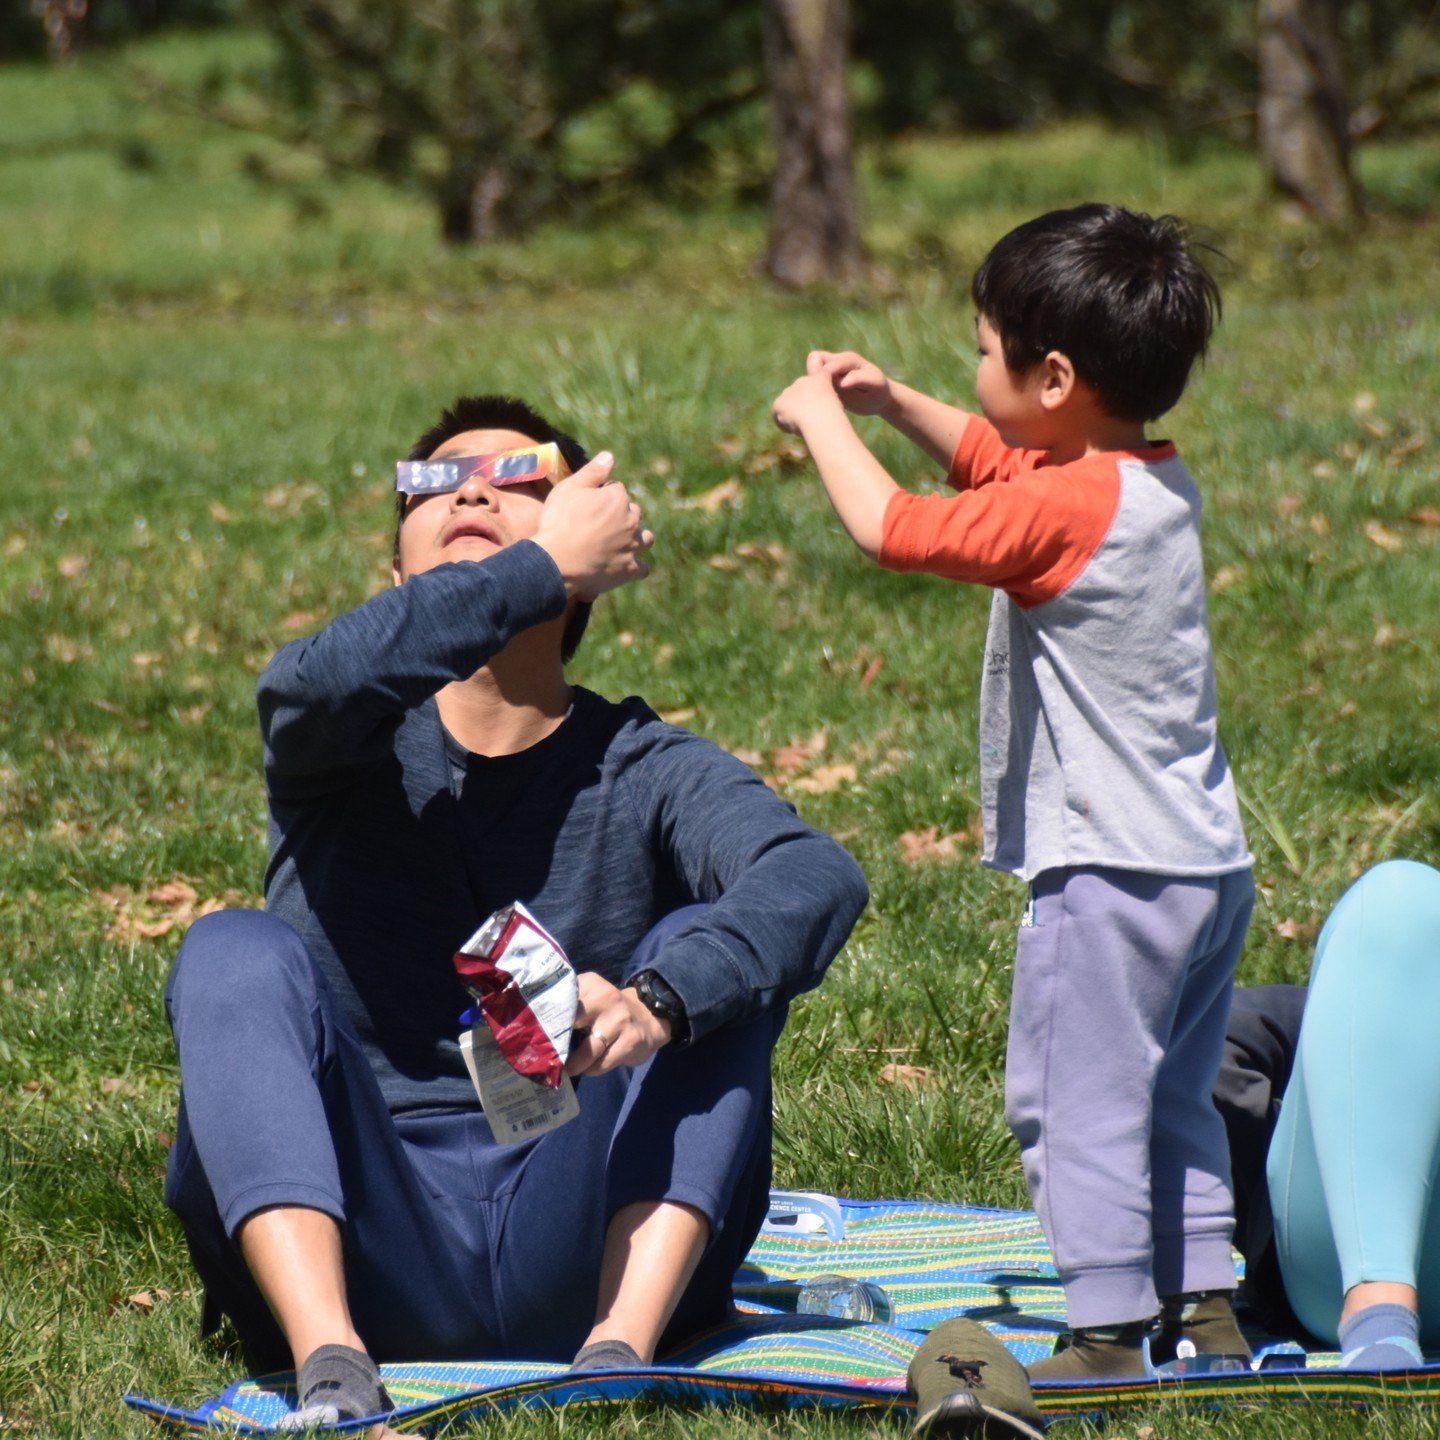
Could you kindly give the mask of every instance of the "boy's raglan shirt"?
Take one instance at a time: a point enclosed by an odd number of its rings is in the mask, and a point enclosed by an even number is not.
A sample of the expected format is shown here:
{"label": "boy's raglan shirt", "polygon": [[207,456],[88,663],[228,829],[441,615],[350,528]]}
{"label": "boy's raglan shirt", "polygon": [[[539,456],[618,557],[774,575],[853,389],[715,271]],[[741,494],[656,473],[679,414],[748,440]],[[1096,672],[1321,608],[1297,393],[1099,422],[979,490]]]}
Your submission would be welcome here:
{"label": "boy's raglan shirt", "polygon": [[1088,864],[1174,875],[1219,875],[1251,866],[1229,768],[1217,735],[1215,691],[1201,550],[1199,492],[1171,443],[1090,456],[1066,465],[1044,465],[1044,452],[1008,448],[990,423],[975,415],[961,436],[948,477],[956,495],[898,493],[887,507],[879,560],[890,569],[931,573],[994,588],[981,691],[981,780],[986,863],[1029,880],[1047,869]]}

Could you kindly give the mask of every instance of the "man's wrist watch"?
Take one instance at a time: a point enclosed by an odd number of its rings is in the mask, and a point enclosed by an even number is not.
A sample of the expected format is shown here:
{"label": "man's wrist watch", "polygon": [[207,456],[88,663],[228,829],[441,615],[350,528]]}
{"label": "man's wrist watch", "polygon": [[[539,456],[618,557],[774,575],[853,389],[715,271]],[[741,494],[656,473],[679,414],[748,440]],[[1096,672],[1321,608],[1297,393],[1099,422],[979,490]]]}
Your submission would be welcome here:
{"label": "man's wrist watch", "polygon": [[689,1023],[683,1002],[672,986],[653,970],[645,969],[634,974],[628,983],[635,991],[640,1003],[655,1016],[669,1023],[671,1036],[667,1047],[679,1048],[689,1043],[691,1036]]}

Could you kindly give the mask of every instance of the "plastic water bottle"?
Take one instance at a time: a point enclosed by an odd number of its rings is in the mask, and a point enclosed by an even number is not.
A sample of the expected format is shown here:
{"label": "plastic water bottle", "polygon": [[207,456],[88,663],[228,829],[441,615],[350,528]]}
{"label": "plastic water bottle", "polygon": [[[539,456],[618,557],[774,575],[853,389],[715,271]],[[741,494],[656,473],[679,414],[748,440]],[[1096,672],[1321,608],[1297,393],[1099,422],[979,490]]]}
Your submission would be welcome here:
{"label": "plastic water bottle", "polygon": [[894,1317],[894,1307],[886,1291],[875,1283],[837,1274],[822,1274],[807,1281],[800,1289],[797,1302],[797,1313],[876,1323],[890,1323]]}

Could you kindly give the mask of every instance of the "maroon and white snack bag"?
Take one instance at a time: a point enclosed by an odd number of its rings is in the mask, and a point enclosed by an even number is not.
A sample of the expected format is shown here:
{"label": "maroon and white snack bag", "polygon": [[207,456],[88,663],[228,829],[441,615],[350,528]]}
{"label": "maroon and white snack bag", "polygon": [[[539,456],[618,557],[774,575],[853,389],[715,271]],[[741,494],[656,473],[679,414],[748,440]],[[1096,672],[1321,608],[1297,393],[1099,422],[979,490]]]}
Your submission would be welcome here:
{"label": "maroon and white snack bag", "polygon": [[[506,1059],[516,1072],[551,1088],[560,1086],[578,1004],[578,980],[560,945],[518,901],[492,914],[454,956],[456,970]],[[469,1025],[474,1017],[468,1013],[461,1020]]]}

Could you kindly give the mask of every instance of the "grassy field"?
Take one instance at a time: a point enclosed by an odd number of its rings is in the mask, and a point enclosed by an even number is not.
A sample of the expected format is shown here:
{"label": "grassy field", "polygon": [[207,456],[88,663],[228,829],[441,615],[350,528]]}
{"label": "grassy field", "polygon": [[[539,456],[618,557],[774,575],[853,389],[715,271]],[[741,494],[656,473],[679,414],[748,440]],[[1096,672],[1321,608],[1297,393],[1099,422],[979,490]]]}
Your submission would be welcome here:
{"label": "grassy field", "polygon": [[[535,398],[592,446],[613,448],[660,536],[652,579],[599,605],[574,676],[611,696],[635,692],[748,757],[862,861],[875,899],[823,989],[798,1006],[779,1055],[778,1181],[839,1191],[1023,1204],[1020,1170],[999,1109],[1011,937],[1023,892],[977,866],[976,703],[986,595],[868,569],[836,527],[813,475],[769,422],[769,402],[814,345],[860,347],[913,384],[967,402],[974,362],[968,274],[993,239],[1037,210],[1094,197],[1178,212],[1204,224],[1221,250],[1227,316],[1207,366],[1164,430],[1177,439],[1208,494],[1206,542],[1225,740],[1238,775],[1262,890],[1241,979],[1303,979],[1318,922],[1352,876],[1387,855],[1440,860],[1440,445],[1432,413],[1440,377],[1440,139],[1364,152],[1375,215],[1363,235],[1342,239],[1293,222],[1266,199],[1250,156],[1203,142],[1180,157],[1159,140],[1083,127],[1010,139],[907,142],[868,156],[863,191],[873,275],[850,299],[780,297],[756,278],[764,215],[734,203],[670,211],[651,201],[551,223],[529,242],[445,254],[426,210],[365,181],[325,181],[297,157],[130,101],[134,65],[183,78],[246,45],[182,37],[69,72],[0,66],[0,366],[5,380],[0,513],[0,1148],[0,1428],[41,1436],[147,1435],[117,1402],[125,1388],[190,1400],[215,1391],[234,1367],[195,1340],[198,1292],[160,1191],[177,1079],[159,991],[185,922],[208,903],[256,903],[266,848],[252,682],[273,648],[387,584],[388,466],[456,392],[499,388]],[[902,1434],[898,1423],[651,1412],[504,1421],[516,1434]],[[1093,1434],[1421,1437],[1434,1427],[1397,1407],[1362,1418],[1280,1412],[1215,1419],[1162,1408]],[[880,455],[917,486],[938,478],[893,436],[874,435]],[[880,1082],[893,1061],[929,1072],[915,1091]],[[257,182],[257,152],[286,186]]]}

